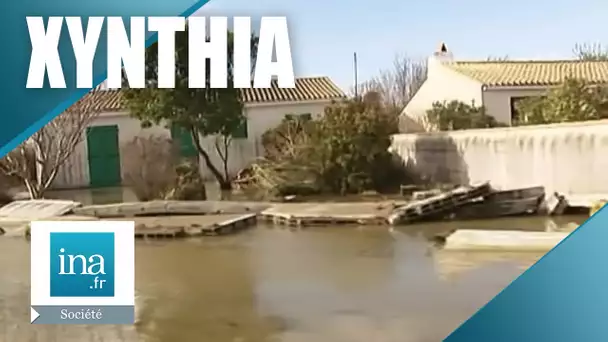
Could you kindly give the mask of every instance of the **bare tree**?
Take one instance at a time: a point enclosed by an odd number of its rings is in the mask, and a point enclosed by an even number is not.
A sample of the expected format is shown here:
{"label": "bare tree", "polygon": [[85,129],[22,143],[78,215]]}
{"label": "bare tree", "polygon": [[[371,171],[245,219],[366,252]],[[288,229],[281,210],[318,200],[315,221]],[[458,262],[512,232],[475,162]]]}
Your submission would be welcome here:
{"label": "bare tree", "polygon": [[578,59],[588,61],[608,61],[608,47],[604,47],[603,45],[598,43],[592,44],[576,44],[573,50],[573,52]]}
{"label": "bare tree", "polygon": [[[384,100],[384,96],[382,86],[378,80],[377,77],[375,77],[367,81],[357,85],[357,93],[360,98],[364,98],[367,94],[372,93],[374,94],[382,100]],[[353,94],[355,93],[353,90]]]}
{"label": "bare tree", "polygon": [[382,103],[388,108],[393,108],[399,112],[403,109],[420,88],[426,79],[427,73],[427,65],[425,60],[414,60],[404,55],[396,55],[391,68],[381,70],[377,76],[359,86],[359,93],[364,95],[369,92],[373,92],[378,93],[382,100]]}
{"label": "bare tree", "polygon": [[151,135],[146,137],[136,137],[131,141],[123,146],[121,151],[122,159],[123,177],[125,184],[129,186],[140,201],[148,201],[158,199],[164,199],[167,194],[175,187],[175,183],[177,176],[176,171],[178,150],[176,145],[168,138],[164,136],[159,136]]}
{"label": "bare tree", "polygon": [[393,104],[401,109],[407,104],[420,88],[426,79],[427,75],[427,66],[426,61],[417,61],[410,59],[405,56],[397,56],[394,61],[393,67],[394,69],[393,73],[387,73],[383,76],[385,88],[391,89],[389,97],[390,97]]}
{"label": "bare tree", "polygon": [[91,101],[91,93],[81,99],[0,160],[0,171],[6,176],[16,179],[25,186],[31,198],[36,199],[42,198],[55,179],[60,168],[67,161],[84,137],[86,128],[95,118],[99,113]]}

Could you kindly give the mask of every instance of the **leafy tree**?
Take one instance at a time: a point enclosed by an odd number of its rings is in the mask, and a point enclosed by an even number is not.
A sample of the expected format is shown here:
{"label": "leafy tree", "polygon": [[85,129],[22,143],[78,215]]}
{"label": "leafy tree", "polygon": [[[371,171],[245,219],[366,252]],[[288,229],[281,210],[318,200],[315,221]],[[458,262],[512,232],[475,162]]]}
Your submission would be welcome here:
{"label": "leafy tree", "polygon": [[608,61],[608,49],[600,44],[576,44],[573,50],[576,57],[581,60],[590,61]]}
{"label": "leafy tree", "polygon": [[453,130],[459,130],[481,128],[489,128],[506,126],[496,121],[494,117],[486,114],[484,107],[477,107],[473,102],[471,105],[455,100],[450,102],[435,102],[430,110],[427,111],[427,118],[429,123],[437,129],[442,131]]}
{"label": "leafy tree", "polygon": [[326,108],[323,116],[317,120],[301,119],[285,119],[278,127],[268,130],[263,136],[263,143],[266,153],[264,158],[252,166],[250,180],[259,188],[283,195],[297,194],[304,195],[316,193],[347,194],[373,189],[379,191],[391,190],[401,183],[406,173],[393,159],[389,149],[391,142],[391,135],[397,131],[395,116],[374,98],[363,99],[357,98],[334,103]]}
{"label": "leafy tree", "polygon": [[608,118],[608,88],[590,84],[583,80],[577,79],[567,79],[562,85],[549,91],[546,96],[533,97],[525,99],[518,103],[516,108],[520,116],[519,121],[514,124],[527,125],[594,120]]}
{"label": "leafy tree", "polygon": [[390,168],[391,156],[388,150],[391,144],[391,136],[396,130],[394,115],[378,104],[355,100],[350,100],[327,107],[323,118],[319,121],[313,138],[315,150],[314,155],[319,162],[323,185],[333,193],[345,194],[358,192],[367,189],[379,188],[387,179],[381,175]]}
{"label": "leafy tree", "polygon": [[[143,89],[125,89],[125,102],[130,111],[132,116],[139,119],[144,127],[154,124],[174,124],[190,133],[195,146],[207,167],[217,180],[222,189],[227,190],[231,188],[231,181],[226,173],[222,173],[212,161],[208,151],[204,149],[201,139],[208,136],[220,136],[225,137],[224,143],[229,143],[234,133],[243,128],[246,120],[243,114],[243,105],[240,90],[233,87],[233,33],[228,31],[228,58],[227,67],[228,87],[224,89],[210,89],[210,78],[208,72],[206,89],[192,89],[188,87],[188,34],[187,30],[183,32],[177,32],[175,46],[176,84],[174,89],[158,89],[157,84],[158,72],[157,68],[158,52],[158,45],[154,44],[146,50],[146,75],[147,87]],[[252,66],[256,60],[258,37],[251,36]],[[221,149],[216,147],[217,151],[226,151],[226,155],[219,155],[225,164],[223,169],[227,169],[227,148]],[[210,70],[210,64],[208,59],[206,70]]]}

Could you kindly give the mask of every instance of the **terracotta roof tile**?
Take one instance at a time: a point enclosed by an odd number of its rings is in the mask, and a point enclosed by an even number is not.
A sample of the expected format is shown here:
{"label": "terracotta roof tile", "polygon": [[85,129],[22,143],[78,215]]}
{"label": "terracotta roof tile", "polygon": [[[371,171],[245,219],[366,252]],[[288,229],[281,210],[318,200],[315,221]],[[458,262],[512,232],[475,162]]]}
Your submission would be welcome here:
{"label": "terracotta roof tile", "polygon": [[[344,92],[337,87],[328,77],[309,77],[305,78],[296,78],[296,87],[292,89],[283,89],[278,87],[277,83],[273,80],[270,88],[250,88],[242,90],[243,101],[250,104],[257,103],[306,101],[339,99],[345,97]],[[121,90],[96,90],[84,96],[82,101],[88,101],[97,110],[104,112],[118,111],[122,109],[122,97]]]}
{"label": "terracotta roof tile", "polygon": [[588,61],[566,60],[557,60],[555,61],[499,61],[467,62],[461,61],[444,63],[447,67],[476,80],[488,86],[546,86],[559,84],[569,77],[574,78],[584,79],[591,83],[598,84],[608,83],[608,61]]}

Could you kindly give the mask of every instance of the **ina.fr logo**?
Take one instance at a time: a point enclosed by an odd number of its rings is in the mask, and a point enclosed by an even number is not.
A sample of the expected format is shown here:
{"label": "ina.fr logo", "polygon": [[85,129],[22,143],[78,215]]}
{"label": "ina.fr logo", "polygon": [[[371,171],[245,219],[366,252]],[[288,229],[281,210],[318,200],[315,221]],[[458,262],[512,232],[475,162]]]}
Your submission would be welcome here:
{"label": "ina.fr logo", "polygon": [[50,297],[114,297],[115,291],[115,237],[113,232],[50,232]]}

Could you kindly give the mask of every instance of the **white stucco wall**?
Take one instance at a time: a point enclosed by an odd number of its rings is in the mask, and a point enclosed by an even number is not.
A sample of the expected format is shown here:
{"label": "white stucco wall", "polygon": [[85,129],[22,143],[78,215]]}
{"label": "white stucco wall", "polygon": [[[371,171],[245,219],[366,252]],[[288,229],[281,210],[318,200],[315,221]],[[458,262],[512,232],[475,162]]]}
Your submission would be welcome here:
{"label": "white stucco wall", "polygon": [[511,124],[511,97],[527,97],[538,96],[546,94],[548,88],[542,87],[538,87],[534,88],[489,88],[483,92],[483,104],[486,110],[486,113],[493,116],[497,121],[508,124]]}
{"label": "white stucco wall", "polygon": [[[477,106],[481,105],[483,101],[482,94],[482,84],[474,80],[452,70],[441,64],[439,60],[432,56],[428,62],[428,74],[427,79],[405,108],[401,114],[402,117],[400,126],[405,133],[425,131],[429,129],[426,119],[426,111],[432,108],[433,102],[439,102],[456,100],[471,104],[472,100]],[[411,118],[411,121],[405,117]]]}
{"label": "white stucco wall", "polygon": [[531,186],[544,186],[547,192],[557,191],[567,196],[573,205],[589,205],[591,201],[608,196],[608,153],[608,120],[591,122],[462,131],[395,135],[392,150],[416,171],[437,182],[451,182],[465,184],[488,181],[497,189],[514,189]]}
{"label": "white stucco wall", "polygon": [[[77,147],[66,163],[60,169],[53,185],[53,188],[58,188],[62,189],[69,188],[79,188],[89,186],[89,172],[87,146],[86,137]],[[131,118],[127,113],[121,111],[116,113],[103,113],[98,116],[90,126],[95,126],[118,125],[119,145],[123,145],[129,142],[136,136],[161,135],[170,136],[170,131],[161,126],[155,126],[145,129],[141,128],[140,122],[136,119]]]}
{"label": "white stucco wall", "polygon": [[[257,158],[262,156],[264,152],[261,143],[261,137],[264,132],[279,125],[280,123],[287,114],[305,114],[310,113],[314,117],[318,117],[322,115],[326,106],[330,104],[330,101],[317,101],[313,102],[299,102],[276,104],[259,104],[246,106],[245,110],[245,114],[248,119],[248,139],[234,139],[229,157],[229,169],[231,173],[236,173]],[[209,151],[213,164],[221,168],[222,165],[221,160],[215,151],[214,143],[216,138],[210,137],[203,140],[204,148]],[[205,165],[201,161],[201,169],[203,176],[211,180],[214,179]]]}
{"label": "white stucco wall", "polygon": [[[248,119],[248,139],[234,139],[231,146],[229,156],[229,170],[234,173],[246,166],[257,157],[263,154],[260,138],[263,133],[270,128],[276,127],[287,114],[304,114],[309,113],[317,117],[323,114],[324,109],[331,101],[308,101],[310,102],[277,103],[254,105],[250,104],[245,106],[245,114]],[[77,148],[60,170],[52,188],[59,189],[89,187],[89,174],[86,138]],[[170,131],[163,126],[159,126],[143,129],[137,119],[133,119],[126,113],[102,113],[90,126],[118,125],[119,137],[119,146],[128,143],[136,136],[161,135],[170,136]],[[203,146],[209,153],[215,165],[221,170],[222,168],[221,160],[217,154],[214,147],[215,137],[208,137],[202,140]],[[202,161],[201,163],[201,172],[206,179],[214,179]]]}

